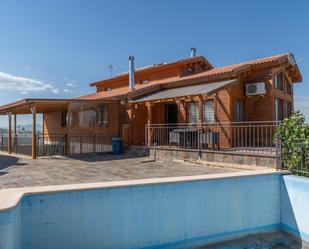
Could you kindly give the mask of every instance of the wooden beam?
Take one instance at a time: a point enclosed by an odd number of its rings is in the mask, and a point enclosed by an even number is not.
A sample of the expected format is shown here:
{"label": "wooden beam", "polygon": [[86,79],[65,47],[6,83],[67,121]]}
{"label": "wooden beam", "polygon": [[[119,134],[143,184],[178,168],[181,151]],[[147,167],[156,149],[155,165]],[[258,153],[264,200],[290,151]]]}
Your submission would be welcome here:
{"label": "wooden beam", "polygon": [[12,112],[8,112],[8,153],[11,154],[12,152],[12,129],[11,120]]}
{"label": "wooden beam", "polygon": [[34,105],[33,104],[30,108],[32,115],[32,159],[36,159],[36,106]]}

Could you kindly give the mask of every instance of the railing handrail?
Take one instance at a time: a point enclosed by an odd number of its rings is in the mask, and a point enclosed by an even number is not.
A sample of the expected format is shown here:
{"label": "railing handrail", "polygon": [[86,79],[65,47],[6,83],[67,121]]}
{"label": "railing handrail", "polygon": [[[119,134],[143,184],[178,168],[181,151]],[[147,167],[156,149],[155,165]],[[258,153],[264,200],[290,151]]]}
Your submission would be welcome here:
{"label": "railing handrail", "polygon": [[147,127],[160,126],[189,126],[208,125],[238,125],[242,124],[244,125],[248,125],[255,124],[253,125],[259,124],[257,125],[263,124],[267,125],[271,124],[278,125],[282,122],[280,121],[245,121],[243,122],[220,122],[204,123],[206,122],[198,123],[160,123],[146,124]]}

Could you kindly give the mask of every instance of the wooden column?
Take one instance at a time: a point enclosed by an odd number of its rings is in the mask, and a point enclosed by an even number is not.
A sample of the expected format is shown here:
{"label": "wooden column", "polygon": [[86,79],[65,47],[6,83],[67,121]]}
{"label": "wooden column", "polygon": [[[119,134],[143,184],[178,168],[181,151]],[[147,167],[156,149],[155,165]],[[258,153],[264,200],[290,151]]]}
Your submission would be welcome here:
{"label": "wooden column", "polygon": [[147,119],[147,128],[148,126],[147,133],[147,144],[148,142],[147,146],[150,147],[151,145],[151,131],[150,126],[152,122],[152,104],[149,102],[146,103],[147,109],[147,114],[148,112]]}
{"label": "wooden column", "polygon": [[202,124],[203,122],[203,104],[204,100],[202,96],[199,96],[199,103],[198,101],[199,107],[199,124]]}
{"label": "wooden column", "polygon": [[11,154],[12,152],[12,130],[11,119],[12,113],[10,112],[8,112],[8,153]]}
{"label": "wooden column", "polygon": [[71,154],[71,146],[70,141],[71,143],[70,131],[72,127],[71,126],[71,122],[73,122],[73,117],[72,115],[72,120],[69,118],[70,112],[69,113],[70,109],[70,104],[67,104],[67,113],[68,117],[66,126],[66,130],[67,132],[65,136],[66,150],[66,156],[70,156]]}
{"label": "wooden column", "polygon": [[30,108],[32,115],[32,159],[36,159],[36,106],[34,105]]}
{"label": "wooden column", "polygon": [[201,160],[202,158],[202,154],[201,149],[202,151],[202,145],[201,136],[203,132],[203,126],[202,128],[203,118],[203,106],[204,100],[202,96],[199,96],[199,103],[198,101],[199,107],[199,115],[198,132],[198,136],[197,140],[198,144],[198,159]]}
{"label": "wooden column", "polygon": [[45,116],[43,112],[42,117],[42,154],[44,157],[45,153],[45,126],[44,128],[45,120],[44,122]]}
{"label": "wooden column", "polygon": [[[18,115],[14,114],[14,139],[13,137],[14,144],[13,142],[14,149],[16,149],[17,143],[17,129],[16,131],[17,123],[17,116]],[[16,151],[15,152],[16,154]]]}

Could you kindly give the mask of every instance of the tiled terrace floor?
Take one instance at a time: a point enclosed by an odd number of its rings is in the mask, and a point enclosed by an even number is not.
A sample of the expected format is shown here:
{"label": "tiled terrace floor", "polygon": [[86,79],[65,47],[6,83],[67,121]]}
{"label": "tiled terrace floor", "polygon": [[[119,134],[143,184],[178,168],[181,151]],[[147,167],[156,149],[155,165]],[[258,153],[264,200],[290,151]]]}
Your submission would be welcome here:
{"label": "tiled terrace floor", "polygon": [[54,157],[34,160],[0,154],[0,188],[10,188],[31,186],[69,184],[92,182],[117,181],[121,180],[140,179],[163,177],[181,176],[200,175],[205,174],[224,173],[237,171],[237,169],[207,166],[189,163],[169,161],[165,162],[142,162],[149,158],[143,157],[135,157],[131,155],[123,155],[119,156],[109,155],[90,155],[71,159]]}

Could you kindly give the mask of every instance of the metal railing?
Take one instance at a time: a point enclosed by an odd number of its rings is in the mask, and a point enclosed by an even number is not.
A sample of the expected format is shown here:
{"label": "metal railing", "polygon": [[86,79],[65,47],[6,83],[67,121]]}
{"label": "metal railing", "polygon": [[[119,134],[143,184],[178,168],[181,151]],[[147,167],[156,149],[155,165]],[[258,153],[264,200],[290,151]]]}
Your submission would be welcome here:
{"label": "metal railing", "polygon": [[[108,135],[72,135],[71,134],[69,138],[66,134],[38,134],[36,137],[36,153],[38,157],[47,156],[61,155],[65,155],[69,154],[72,155],[76,154],[97,153],[112,152],[112,136]],[[12,152],[17,154],[21,154],[31,156],[32,154],[32,134],[17,134],[12,136]],[[8,134],[0,134],[0,151],[8,152]],[[70,146],[67,146],[69,140]],[[69,153],[66,152],[69,147]]]}
{"label": "metal railing", "polygon": [[112,152],[112,137],[114,136],[106,135],[70,135],[70,154],[74,155],[75,154],[96,153]]}
{"label": "metal railing", "polygon": [[200,151],[205,151],[209,150],[221,151],[229,153],[271,155],[277,155],[279,150],[278,145],[279,143],[274,142],[274,134],[276,133],[279,122],[267,122],[261,121],[259,122],[244,122],[197,124],[156,124],[146,125],[145,140],[146,145],[151,148],[156,144],[157,148],[162,148],[179,150]]}
{"label": "metal railing", "polygon": [[37,156],[47,156],[62,155],[66,155],[66,151],[67,147],[66,145],[67,141],[67,135],[44,135],[42,134],[37,136]]}
{"label": "metal railing", "polygon": [[7,152],[8,150],[8,135],[3,133],[0,135],[0,151]]}

